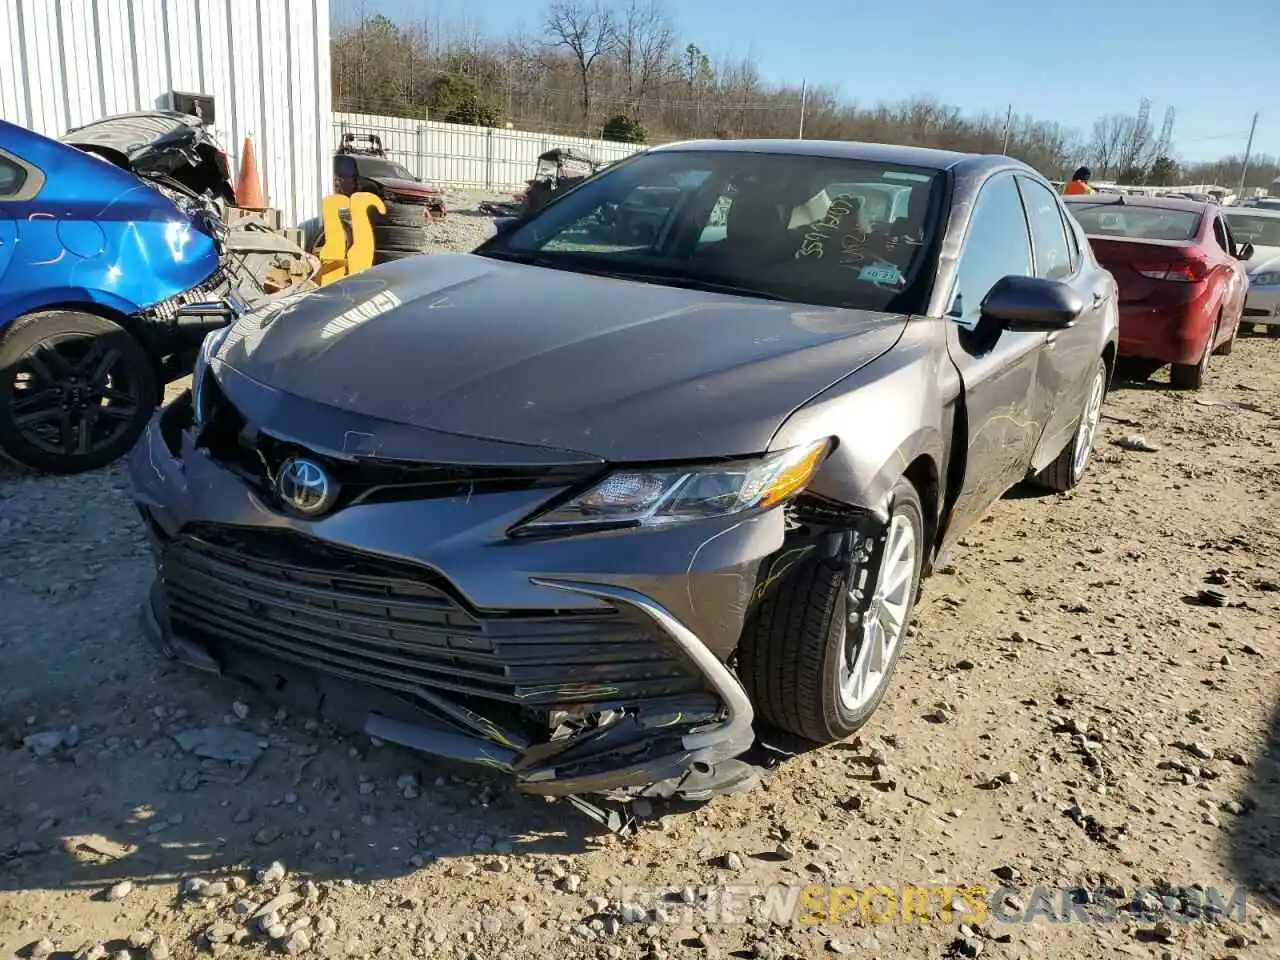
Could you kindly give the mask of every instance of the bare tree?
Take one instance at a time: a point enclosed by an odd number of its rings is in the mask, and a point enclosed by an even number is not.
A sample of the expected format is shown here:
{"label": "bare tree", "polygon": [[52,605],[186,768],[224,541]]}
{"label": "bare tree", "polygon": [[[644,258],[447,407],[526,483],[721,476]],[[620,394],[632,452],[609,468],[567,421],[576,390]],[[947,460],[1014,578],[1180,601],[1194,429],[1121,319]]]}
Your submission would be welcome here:
{"label": "bare tree", "polygon": [[1156,136],[1149,119],[1144,115],[1126,117],[1125,132],[1117,162],[1119,176],[1130,180],[1134,179],[1145,180],[1145,172],[1155,160]]}
{"label": "bare tree", "polygon": [[1134,119],[1123,114],[1111,114],[1097,119],[1094,124],[1089,149],[1090,160],[1095,172],[1105,178],[1120,169],[1120,157],[1126,141],[1130,135],[1130,125]]}
{"label": "bare tree", "polygon": [[1157,143],[1154,129],[1146,115],[1110,114],[1095,121],[1089,152],[1096,173],[1119,178],[1142,179],[1147,169],[1154,162]]}
{"label": "bare tree", "polygon": [[577,67],[581,88],[581,106],[584,131],[589,135],[591,131],[591,72],[598,59],[613,52],[617,45],[617,31],[612,12],[597,0],[589,4],[583,0],[562,0],[551,5],[546,24],[546,31],[553,45],[567,48]]}
{"label": "bare tree", "polygon": [[618,51],[626,83],[626,98],[633,113],[638,111],[640,105],[666,75],[671,64],[675,33],[672,23],[658,0],[628,0],[622,15],[622,21],[618,34]]}
{"label": "bare tree", "polygon": [[[552,134],[579,134],[601,120],[597,113],[628,111],[656,141],[721,134],[751,137],[792,137],[796,133],[801,94],[799,83],[767,84],[756,72],[751,54],[712,61],[697,45],[701,37],[679,34],[672,23],[679,8],[669,0],[537,0],[547,14],[528,35],[485,33],[475,17],[378,17],[370,0],[336,1],[332,40],[332,79],[335,110],[406,117],[445,116],[461,94],[483,102],[522,129]],[[1061,179],[1084,161],[1101,177],[1149,176],[1157,139],[1136,113],[1104,116],[1083,132],[1016,114],[1010,121],[1007,146],[1004,141],[1005,111],[979,116],[927,97],[896,104],[856,103],[834,91],[809,85],[806,92],[805,135],[832,139],[915,144],[987,153],[1004,149],[1052,178]],[[1182,182],[1237,183],[1242,157],[1182,166]],[[1275,158],[1258,156],[1249,165],[1248,186],[1266,186],[1279,172]]]}

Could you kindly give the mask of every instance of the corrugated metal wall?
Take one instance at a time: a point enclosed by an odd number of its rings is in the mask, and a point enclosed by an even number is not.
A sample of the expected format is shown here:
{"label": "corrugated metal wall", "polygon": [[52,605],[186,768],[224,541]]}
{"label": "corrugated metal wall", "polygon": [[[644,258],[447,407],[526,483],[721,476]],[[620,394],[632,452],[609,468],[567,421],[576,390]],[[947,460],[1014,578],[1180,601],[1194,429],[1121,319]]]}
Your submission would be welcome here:
{"label": "corrugated metal wall", "polygon": [[370,133],[379,135],[387,154],[427,181],[452,186],[499,190],[521,188],[532,175],[539,155],[547,150],[558,147],[584,150],[599,161],[615,161],[636,152],[642,146],[607,141],[522,131],[487,128],[406,118],[344,113],[333,113],[334,143],[340,143],[342,133]]}
{"label": "corrugated metal wall", "polygon": [[166,107],[169,90],[215,96],[216,132],[237,168],[245,135],[253,135],[267,203],[281,209],[286,223],[300,224],[318,215],[320,197],[330,189],[332,141],[329,39],[329,0],[0,0],[0,117],[56,137],[71,128],[114,113]]}

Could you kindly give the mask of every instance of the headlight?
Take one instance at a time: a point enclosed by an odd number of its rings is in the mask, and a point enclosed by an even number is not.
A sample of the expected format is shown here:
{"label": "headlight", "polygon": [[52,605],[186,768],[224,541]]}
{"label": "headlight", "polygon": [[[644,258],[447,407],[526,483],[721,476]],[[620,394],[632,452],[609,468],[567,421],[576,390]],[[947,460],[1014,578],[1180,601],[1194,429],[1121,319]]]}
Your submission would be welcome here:
{"label": "headlight", "polygon": [[230,325],[209,332],[203,340],[195,361],[192,374],[192,401],[195,423],[197,428],[203,425],[208,412],[205,408],[205,382],[210,375],[209,368],[212,358],[225,339],[231,328]]}
{"label": "headlight", "polygon": [[687,466],[615,470],[592,488],[522,524],[516,532],[545,532],[561,528],[645,527],[727,516],[748,510],[769,508],[804,489],[830,448],[829,439],[772,453],[758,458]]}
{"label": "headlight", "polygon": [[1250,277],[1250,281],[1251,285],[1265,286],[1280,285],[1280,271],[1268,271],[1256,274]]}

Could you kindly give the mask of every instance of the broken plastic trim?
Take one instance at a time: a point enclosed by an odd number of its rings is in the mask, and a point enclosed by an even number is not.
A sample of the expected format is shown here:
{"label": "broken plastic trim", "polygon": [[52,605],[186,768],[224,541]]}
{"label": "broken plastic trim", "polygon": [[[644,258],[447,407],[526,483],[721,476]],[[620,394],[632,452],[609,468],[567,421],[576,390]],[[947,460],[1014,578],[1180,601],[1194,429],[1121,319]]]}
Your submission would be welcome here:
{"label": "broken plastic trim", "polygon": [[680,649],[707,680],[725,705],[727,716],[722,724],[713,729],[687,734],[681,740],[686,750],[697,751],[737,742],[745,735],[750,735],[755,712],[745,690],[725,664],[692,632],[667,611],[644,595],[629,588],[537,577],[532,577],[530,581],[537,585],[623,603],[636,608],[651,618]]}

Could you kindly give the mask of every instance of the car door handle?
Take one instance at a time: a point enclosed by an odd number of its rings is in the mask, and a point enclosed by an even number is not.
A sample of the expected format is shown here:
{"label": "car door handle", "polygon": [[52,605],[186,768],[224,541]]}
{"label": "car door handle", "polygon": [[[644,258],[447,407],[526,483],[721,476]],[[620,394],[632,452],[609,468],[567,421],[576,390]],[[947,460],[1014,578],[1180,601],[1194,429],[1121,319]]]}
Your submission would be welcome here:
{"label": "car door handle", "polygon": [[1045,345],[1050,348],[1053,348],[1056,344],[1059,335],[1057,331],[1047,333],[1045,340]]}
{"label": "car door handle", "polygon": [[1102,304],[1106,297],[1104,293],[1097,291],[1093,291],[1092,298],[1093,306],[1096,307]]}

